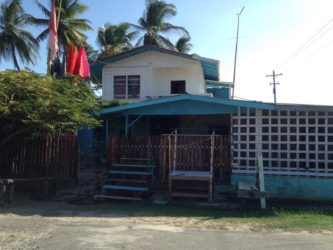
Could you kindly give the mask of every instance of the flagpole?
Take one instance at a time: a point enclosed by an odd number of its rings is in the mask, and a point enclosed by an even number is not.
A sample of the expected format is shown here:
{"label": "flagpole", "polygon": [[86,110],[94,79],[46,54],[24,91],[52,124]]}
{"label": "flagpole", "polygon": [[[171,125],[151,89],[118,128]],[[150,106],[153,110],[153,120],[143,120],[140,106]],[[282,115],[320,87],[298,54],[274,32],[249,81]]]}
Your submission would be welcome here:
{"label": "flagpole", "polygon": [[58,32],[58,28],[60,20],[60,12],[62,4],[62,0],[60,0],[58,12],[57,25],[56,29],[57,29]]}
{"label": "flagpole", "polygon": [[[58,32],[58,28],[60,20],[60,12],[62,4],[62,0],[60,0],[59,6],[58,9],[58,17],[56,19],[56,25],[55,29],[56,33]],[[51,51],[48,47],[47,54],[48,54],[47,57],[47,72],[48,74],[51,70],[51,60],[50,55]],[[53,4],[56,2],[51,3]]]}

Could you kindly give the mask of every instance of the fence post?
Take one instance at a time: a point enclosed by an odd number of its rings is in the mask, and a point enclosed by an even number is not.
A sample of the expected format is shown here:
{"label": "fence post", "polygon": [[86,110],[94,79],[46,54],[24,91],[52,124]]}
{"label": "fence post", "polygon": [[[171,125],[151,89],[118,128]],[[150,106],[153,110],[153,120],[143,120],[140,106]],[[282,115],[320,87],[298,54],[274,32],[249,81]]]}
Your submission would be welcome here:
{"label": "fence post", "polygon": [[176,170],[176,165],[177,151],[177,130],[175,130],[175,134],[174,149],[174,153],[173,166],[173,170]]}
{"label": "fence post", "polygon": [[215,144],[214,146],[215,140],[215,130],[214,130],[211,136],[211,150],[210,154],[211,152],[210,161],[210,172],[211,176],[209,182],[209,201],[212,201],[212,190],[213,172],[214,156],[214,148]]}
{"label": "fence post", "polygon": [[171,183],[171,173],[172,169],[171,164],[171,135],[169,135],[168,139],[168,143],[169,159],[169,169],[168,180],[169,192],[170,196],[172,194]]}

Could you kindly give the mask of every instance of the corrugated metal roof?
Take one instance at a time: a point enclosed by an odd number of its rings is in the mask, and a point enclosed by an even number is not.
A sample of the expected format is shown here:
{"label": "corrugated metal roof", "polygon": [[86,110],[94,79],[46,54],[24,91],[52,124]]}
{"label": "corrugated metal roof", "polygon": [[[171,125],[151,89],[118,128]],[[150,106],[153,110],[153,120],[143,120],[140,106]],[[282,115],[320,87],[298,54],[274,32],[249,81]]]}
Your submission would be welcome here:
{"label": "corrugated metal roof", "polygon": [[[125,105],[121,106],[113,107],[98,111],[97,113],[103,117],[115,113],[146,114],[162,115],[165,114],[199,114],[226,113],[230,113],[237,112],[237,107],[245,107],[263,109],[274,110],[276,105],[257,102],[243,101],[239,100],[235,100],[224,98],[218,98],[203,96],[184,94],[185,95],[180,95],[149,100]],[[160,114],[158,108],[151,109],[154,107],[160,107]],[[175,104],[174,106],[170,106],[169,104]]]}
{"label": "corrugated metal roof", "polygon": [[333,112],[333,106],[325,105],[320,105],[302,104],[276,104],[276,108],[277,110],[290,111],[319,111],[326,112],[324,111]]}
{"label": "corrugated metal roof", "polygon": [[206,87],[210,88],[217,87],[222,87],[229,88],[233,85],[232,84],[231,82],[218,81],[210,80],[206,80]]}
{"label": "corrugated metal roof", "polygon": [[218,68],[218,64],[216,63],[200,60],[203,70],[205,78],[205,79],[214,80],[218,81],[219,79]]}

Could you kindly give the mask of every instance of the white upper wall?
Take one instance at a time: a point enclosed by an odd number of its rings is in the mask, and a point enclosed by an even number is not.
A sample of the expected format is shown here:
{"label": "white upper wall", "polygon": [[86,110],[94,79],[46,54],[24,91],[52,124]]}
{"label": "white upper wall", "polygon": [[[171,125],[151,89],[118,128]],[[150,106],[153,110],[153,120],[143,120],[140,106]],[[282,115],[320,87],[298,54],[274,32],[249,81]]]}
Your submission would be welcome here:
{"label": "white upper wall", "polygon": [[115,75],[140,75],[140,101],[147,97],[164,96],[171,95],[171,81],[176,80],[186,80],[186,92],[190,94],[202,94],[206,93],[205,88],[205,84],[203,70],[200,62],[182,57],[154,51],[148,51],[105,65],[102,71],[102,81],[103,99],[114,99],[114,84],[113,80]]}

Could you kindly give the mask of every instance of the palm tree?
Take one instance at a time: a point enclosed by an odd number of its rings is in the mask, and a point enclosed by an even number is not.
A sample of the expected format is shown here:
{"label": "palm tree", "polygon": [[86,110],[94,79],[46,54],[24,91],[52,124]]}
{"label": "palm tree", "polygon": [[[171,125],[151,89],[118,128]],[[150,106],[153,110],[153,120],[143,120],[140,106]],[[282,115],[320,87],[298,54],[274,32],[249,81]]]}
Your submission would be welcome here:
{"label": "palm tree", "polygon": [[97,38],[97,44],[103,49],[100,55],[100,59],[114,55],[133,48],[131,43],[132,39],[136,36],[137,32],[128,32],[130,25],[127,23],[122,23],[118,25],[111,25],[110,23],[106,23],[101,27],[99,28]]}
{"label": "palm tree", "polygon": [[2,58],[7,59],[12,59],[15,67],[18,71],[20,69],[17,58],[17,53],[23,63],[30,63],[34,64],[38,55],[39,55],[38,50],[39,46],[38,42],[31,33],[23,29],[25,25],[33,23],[33,17],[23,11],[20,0],[12,0],[10,1],[5,1],[0,7],[0,61]]}
{"label": "palm tree", "polygon": [[[76,46],[80,46],[85,45],[85,43],[87,36],[81,32],[93,29],[90,25],[90,20],[77,17],[88,9],[86,5],[79,3],[79,0],[62,0],[58,30],[58,40],[60,51],[66,57],[68,48],[71,43]],[[37,5],[42,11],[46,17],[45,19],[41,19],[35,18],[36,24],[47,27],[37,38],[39,41],[47,38],[49,34],[48,23],[49,22],[50,10],[39,2],[38,0],[35,0]],[[57,15],[59,10],[60,0],[55,1]],[[49,1],[52,3],[52,0]],[[51,3],[50,6],[51,9]]]}
{"label": "palm tree", "polygon": [[175,50],[174,46],[168,38],[162,35],[163,34],[169,33],[172,31],[180,31],[188,36],[188,33],[185,28],[179,26],[175,26],[169,23],[165,22],[165,19],[176,15],[176,7],[172,4],[168,4],[163,1],[155,0],[151,0],[146,2],[146,8],[144,12],[142,17],[138,21],[139,25],[130,24],[130,25],[140,31],[144,31],[144,34],[138,41],[136,45],[137,46],[143,42],[144,45],[153,45],[161,47],[164,47]]}
{"label": "palm tree", "polygon": [[179,38],[175,46],[178,51],[179,52],[184,53],[188,53],[188,51],[192,49],[193,46],[190,42],[189,44],[190,38],[191,37],[187,37],[183,36],[184,37]]}

